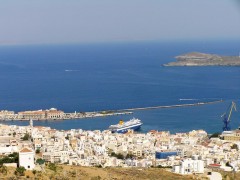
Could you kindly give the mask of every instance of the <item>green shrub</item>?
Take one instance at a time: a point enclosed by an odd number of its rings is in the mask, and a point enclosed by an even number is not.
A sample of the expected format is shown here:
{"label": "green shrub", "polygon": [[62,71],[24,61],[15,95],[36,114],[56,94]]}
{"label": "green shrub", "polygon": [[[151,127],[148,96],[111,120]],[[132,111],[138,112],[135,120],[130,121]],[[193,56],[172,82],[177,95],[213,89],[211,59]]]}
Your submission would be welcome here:
{"label": "green shrub", "polygon": [[40,158],[36,160],[36,163],[40,165],[44,164],[45,162],[46,161]]}
{"label": "green shrub", "polygon": [[0,165],[3,165],[5,163],[18,163],[18,153],[13,153],[9,155],[2,158],[0,158]]}
{"label": "green shrub", "polygon": [[209,138],[211,139],[212,138],[218,138],[220,134],[219,132],[217,132],[213,133]]}
{"label": "green shrub", "polygon": [[236,149],[238,152],[238,145],[237,144],[233,144],[231,147],[231,149]]}
{"label": "green shrub", "polygon": [[23,167],[22,166],[18,167],[17,167],[15,171],[15,175],[25,176],[23,175],[26,173],[23,173],[27,170]]}
{"label": "green shrub", "polygon": [[6,175],[8,172],[7,167],[2,165],[0,167],[0,173]]}
{"label": "green shrub", "polygon": [[28,133],[24,133],[26,134],[21,138],[23,141],[26,141],[30,139],[30,135]]}
{"label": "green shrub", "polygon": [[52,163],[49,163],[48,168],[53,171],[56,172],[57,171],[57,167],[56,164]]}

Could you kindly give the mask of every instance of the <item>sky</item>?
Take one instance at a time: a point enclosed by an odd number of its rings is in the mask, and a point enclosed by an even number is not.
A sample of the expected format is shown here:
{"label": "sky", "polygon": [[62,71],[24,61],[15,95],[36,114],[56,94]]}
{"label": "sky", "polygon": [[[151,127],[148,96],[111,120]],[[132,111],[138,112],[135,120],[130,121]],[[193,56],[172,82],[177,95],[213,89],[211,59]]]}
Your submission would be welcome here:
{"label": "sky", "polygon": [[0,0],[0,44],[30,44],[53,43],[77,43],[100,42],[131,41],[152,41],[180,40],[203,39],[232,39],[236,38],[240,39],[240,5],[239,0],[36,0]]}

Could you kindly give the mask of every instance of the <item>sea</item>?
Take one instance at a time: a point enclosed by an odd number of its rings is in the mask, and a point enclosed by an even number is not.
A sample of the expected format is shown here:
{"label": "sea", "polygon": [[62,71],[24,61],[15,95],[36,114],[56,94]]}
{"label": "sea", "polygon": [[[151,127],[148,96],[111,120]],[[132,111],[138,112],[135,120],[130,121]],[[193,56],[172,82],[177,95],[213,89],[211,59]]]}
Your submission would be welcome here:
{"label": "sea", "polygon": [[[143,124],[141,132],[147,132],[151,130],[168,131],[172,133],[202,129],[210,133],[221,132],[223,124],[221,116],[227,111],[232,101],[236,103],[239,110],[240,98],[240,67],[165,67],[161,65],[175,60],[174,56],[190,52],[212,53],[221,55],[238,56],[240,48],[240,40],[201,40],[197,41],[163,41],[102,43],[46,45],[0,45],[0,110],[11,110],[16,112],[30,110],[48,109],[53,107],[68,112],[85,112],[107,110],[113,110],[154,106],[171,105],[213,101],[222,99],[224,102],[199,106],[172,108],[132,111],[134,114],[70,120],[34,121],[34,126],[47,126],[61,130],[77,129],[90,130],[106,130],[110,125],[118,123],[121,118],[126,121],[134,117],[142,120]],[[231,119],[231,126],[234,130],[240,126],[240,113],[233,111]],[[0,123],[5,124],[28,125],[28,122],[20,121],[0,121]]]}

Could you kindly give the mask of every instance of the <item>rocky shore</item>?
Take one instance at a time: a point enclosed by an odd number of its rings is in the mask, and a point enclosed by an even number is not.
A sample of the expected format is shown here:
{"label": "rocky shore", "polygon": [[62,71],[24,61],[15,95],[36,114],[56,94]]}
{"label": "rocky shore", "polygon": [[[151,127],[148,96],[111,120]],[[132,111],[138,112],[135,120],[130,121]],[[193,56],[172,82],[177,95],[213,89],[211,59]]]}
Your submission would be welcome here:
{"label": "rocky shore", "polygon": [[222,56],[214,54],[208,54],[197,52],[193,52],[189,53],[181,55],[175,57],[177,61],[176,62],[172,62],[162,65],[165,66],[240,66],[240,57],[238,56]]}

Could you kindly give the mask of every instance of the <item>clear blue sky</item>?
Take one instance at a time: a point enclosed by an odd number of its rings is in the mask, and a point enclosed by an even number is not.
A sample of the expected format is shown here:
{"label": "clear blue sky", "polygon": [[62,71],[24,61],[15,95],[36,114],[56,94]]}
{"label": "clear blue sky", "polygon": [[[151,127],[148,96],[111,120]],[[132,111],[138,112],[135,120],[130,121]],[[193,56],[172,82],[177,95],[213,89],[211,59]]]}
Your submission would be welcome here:
{"label": "clear blue sky", "polygon": [[195,39],[215,39],[240,38],[240,6],[237,0],[0,0],[0,44],[51,43],[73,43],[96,42],[128,41],[157,40],[179,40],[184,39],[188,40]]}

